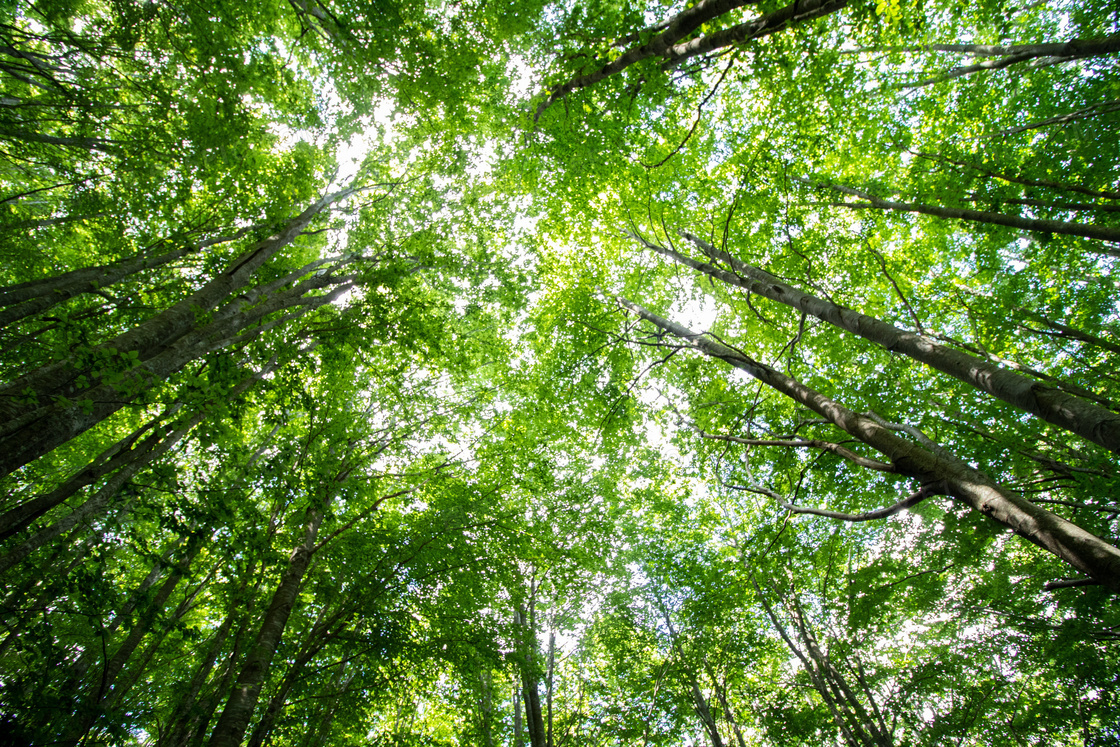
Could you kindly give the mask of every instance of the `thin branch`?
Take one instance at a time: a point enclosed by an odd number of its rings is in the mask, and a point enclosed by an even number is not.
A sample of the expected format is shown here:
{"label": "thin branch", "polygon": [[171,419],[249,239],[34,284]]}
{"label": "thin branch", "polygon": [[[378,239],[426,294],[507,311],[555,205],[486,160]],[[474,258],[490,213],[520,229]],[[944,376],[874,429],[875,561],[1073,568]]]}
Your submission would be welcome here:
{"label": "thin branch", "polygon": [[784,508],[793,513],[816,515],[851,522],[860,522],[884,519],[911,508],[932,496],[948,494],[947,487],[943,480],[924,485],[905,499],[891,506],[860,514],[852,514],[808,507],[797,506],[788,502],[778,493],[760,485],[746,486],[736,485],[724,482],[724,486],[737,490],[756,493],[768,496]]}

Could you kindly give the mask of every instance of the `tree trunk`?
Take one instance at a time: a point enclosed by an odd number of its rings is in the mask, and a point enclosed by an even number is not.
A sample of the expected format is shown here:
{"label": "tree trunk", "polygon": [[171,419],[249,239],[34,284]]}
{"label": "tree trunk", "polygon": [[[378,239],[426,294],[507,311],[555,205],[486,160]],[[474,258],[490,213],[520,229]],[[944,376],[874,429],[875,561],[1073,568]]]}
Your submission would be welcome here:
{"label": "tree trunk", "polygon": [[1120,594],[1120,550],[1080,527],[1035,505],[1018,495],[999,486],[978,470],[941,449],[934,453],[919,445],[905,440],[872,418],[853,412],[788,376],[733,349],[658,316],[623,298],[617,298],[620,304],[699,351],[726,362],[817,413],[840,429],[883,454],[904,474],[917,478],[926,484],[943,482],[950,495],[1065,561],[1114,593]]}
{"label": "tree trunk", "polygon": [[0,540],[5,540],[21,531],[50,510],[64,502],[81,489],[96,482],[123,465],[138,461],[142,464],[148,462],[153,449],[159,442],[168,428],[157,428],[156,432],[139,444],[134,446],[144,433],[160,425],[166,414],[151,420],[98,455],[92,462],[49,493],[34,498],[0,515]]}
{"label": "tree trunk", "polygon": [[328,644],[345,629],[347,620],[354,611],[351,606],[345,605],[329,616],[324,618],[325,608],[320,614],[320,619],[312,626],[279,686],[271,698],[246,743],[246,747],[261,747],[267,739],[294,686],[303,675],[307,664]]}
{"label": "tree trunk", "polygon": [[539,694],[539,684],[537,673],[535,610],[535,601],[531,597],[528,613],[523,607],[515,612],[515,621],[519,627],[521,640],[520,645],[524,662],[521,668],[521,675],[526,724],[529,737],[530,747],[546,747],[546,735]]}
{"label": "tree trunk", "polygon": [[787,284],[761,269],[747,264],[690,234],[681,233],[711,256],[727,263],[734,272],[728,272],[694,260],[675,251],[647,242],[642,242],[651,250],[726,283],[783,304],[878,344],[893,353],[905,355],[970,385],[1022,410],[1120,454],[1120,415],[1093,403],[961,351],[939,344],[925,336],[903,330],[883,321],[824,300]]}
{"label": "tree trunk", "polygon": [[131,629],[125,639],[103,667],[91,697],[81,706],[71,726],[61,741],[65,744],[77,744],[83,741],[102,714],[104,708],[116,700],[117,679],[142,641],[154,624],[157,616],[167,604],[171,595],[188,570],[195,557],[202,547],[202,537],[194,536],[189,541],[182,560],[176,564],[157,592],[145,614]]}
{"label": "tree trunk", "polygon": [[[145,451],[128,461],[80,506],[65,517],[35,534],[0,558],[0,577],[41,546],[53,540],[79,523],[93,519],[104,510],[112,499],[137,472],[166,453],[208,416],[209,410],[199,410],[188,419],[180,420],[181,425],[164,437],[157,439],[158,433],[146,440]],[[230,391],[229,396],[237,396],[246,391],[274,369],[278,360],[274,357],[260,371],[245,378]]]}
{"label": "tree trunk", "polygon": [[592,73],[575,77],[554,89],[547,99],[539,105],[535,115],[536,120],[551,105],[576,90],[588,87],[604,79],[620,72],[642,60],[666,55],[675,44],[708,22],[739,7],[755,4],[760,0],[701,0],[696,4],[681,11],[663,26],[663,30],[645,42],[628,50],[615,60]]}
{"label": "tree trunk", "polygon": [[[3,450],[13,453],[0,460],[0,474],[7,474],[52,448],[86,429],[123,406],[128,386],[148,387],[178,370],[190,356],[183,360],[184,351],[214,349],[200,343],[199,335],[229,334],[228,324],[199,324],[200,318],[246,288],[259,268],[304,231],[313,219],[332,203],[352,193],[351,189],[325,196],[287,224],[278,235],[256,243],[230,263],[226,270],[196,291],[149,320],[96,347],[92,352],[134,366],[111,384],[102,382],[89,365],[74,366],[69,360],[49,364],[0,387],[0,414],[7,422],[3,427]],[[226,317],[241,313],[246,323],[264,315],[235,300],[227,304]],[[91,399],[98,416],[74,406],[59,405],[60,401]],[[20,442],[44,433],[39,445],[30,449]],[[194,336],[190,345],[178,344],[187,336]],[[300,301],[288,295],[291,304]],[[81,375],[89,380],[79,385]],[[308,290],[316,284],[305,285]]]}
{"label": "tree trunk", "polygon": [[[96,425],[123,407],[142,392],[167,379],[192,361],[208,353],[233,345],[242,344],[291,319],[297,318],[331,302],[351,286],[344,284],[323,295],[305,296],[308,291],[334,283],[337,279],[325,273],[314,277],[286,292],[273,295],[259,305],[251,306],[249,301],[235,303],[237,310],[178,338],[175,343],[106,383],[97,383],[81,392],[74,392],[43,407],[30,409],[10,421],[0,445],[8,449],[0,458],[0,475],[7,474],[47,453]],[[289,314],[262,324],[266,316],[292,309]]]}
{"label": "tree trunk", "polygon": [[311,562],[316,546],[316,538],[330,498],[323,498],[308,508],[303,541],[292,553],[287,567],[267,609],[254,645],[247,657],[224,709],[208,743],[210,747],[236,747],[241,744],[259,698],[260,691],[296,600],[304,576]]}
{"label": "tree trunk", "polygon": [[219,654],[233,626],[234,620],[240,611],[235,603],[214,635],[191,680],[184,695],[178,699],[173,713],[169,720],[170,726],[157,742],[157,747],[182,747],[190,733],[196,728],[194,720],[197,716],[195,705],[203,686],[209,678]]}
{"label": "tree trunk", "polygon": [[710,738],[712,747],[724,747],[722,739],[715,720],[711,713],[709,702],[701,690],[694,672],[686,667],[684,653],[679,641],[679,637],[672,622],[668,609],[660,597],[656,599],[670,637],[672,648],[676,651],[689,688],[689,693],[693,702],[693,706],[697,713],[705,730]]}

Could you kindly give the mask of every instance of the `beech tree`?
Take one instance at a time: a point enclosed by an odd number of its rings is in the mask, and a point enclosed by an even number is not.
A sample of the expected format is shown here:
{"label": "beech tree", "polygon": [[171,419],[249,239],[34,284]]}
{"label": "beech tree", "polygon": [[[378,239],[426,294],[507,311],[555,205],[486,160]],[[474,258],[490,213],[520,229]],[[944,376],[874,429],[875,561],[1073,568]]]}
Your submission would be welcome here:
{"label": "beech tree", "polygon": [[19,0],[0,9],[0,738],[20,744],[225,745],[735,745],[1113,744],[1117,740],[1118,430],[1116,283],[1120,162],[1115,81],[1120,32],[1112,3],[749,1],[548,3],[526,0],[359,4],[330,0],[206,5]]}

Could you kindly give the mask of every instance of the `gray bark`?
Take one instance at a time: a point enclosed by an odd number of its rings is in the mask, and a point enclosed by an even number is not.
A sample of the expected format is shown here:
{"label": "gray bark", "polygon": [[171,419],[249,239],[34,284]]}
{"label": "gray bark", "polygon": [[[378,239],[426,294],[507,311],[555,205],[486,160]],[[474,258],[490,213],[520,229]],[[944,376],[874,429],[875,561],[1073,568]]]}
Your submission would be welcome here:
{"label": "gray bark", "polygon": [[[1,442],[8,449],[0,458],[0,474],[6,474],[34,460],[91,428],[123,407],[140,393],[165,380],[202,355],[233,345],[242,344],[289,320],[303,315],[334,300],[350,286],[344,284],[321,296],[306,296],[308,291],[343,280],[326,274],[314,276],[286,292],[276,294],[254,307],[250,301],[235,301],[232,310],[219,314],[214,321],[179,337],[175,343],[123,373],[110,383],[100,383],[75,394],[77,401],[59,400],[48,406],[30,410],[21,417],[10,420]],[[289,315],[262,324],[267,316],[289,310]]]}
{"label": "gray bark", "polygon": [[907,356],[970,385],[1040,419],[1083,437],[1120,455],[1120,415],[1098,405],[997,365],[989,361],[940,344],[923,335],[906,331],[883,321],[814,296],[784,282],[764,270],[750,265],[690,234],[681,233],[712,257],[728,264],[730,272],[694,260],[673,250],[648,242],[642,242],[651,250],[726,283],[783,304],[878,344],[890,352]]}
{"label": "gray bark", "polygon": [[296,600],[304,576],[312,560],[318,534],[329,499],[325,499],[308,508],[303,540],[294,550],[262,621],[256,640],[246,659],[229,698],[208,742],[209,747],[236,747],[242,743],[260,695],[260,691]]}
{"label": "gray bark", "polygon": [[[226,270],[196,291],[149,320],[98,346],[95,350],[114,356],[135,351],[137,363],[148,363],[175,345],[183,338],[199,331],[199,318],[225,303],[231,309],[244,311],[244,305],[227,300],[248,286],[257,270],[304,231],[314,218],[333,203],[351,194],[353,190],[349,189],[323,197],[287,224],[276,236],[257,242],[230,263]],[[95,380],[81,388],[74,383],[82,375],[95,379],[91,370],[74,366],[68,361],[60,361],[41,368],[0,387],[0,415],[7,421],[2,432],[9,434],[43,416],[47,410],[57,409],[57,397],[73,399],[92,393],[104,385]],[[30,391],[34,402],[22,405],[16,398],[22,398]],[[109,397],[99,396],[95,402],[120,396],[111,391]],[[158,381],[167,377],[152,371]],[[4,469],[10,470],[10,460],[5,460]],[[44,430],[41,425],[34,428],[36,432]]]}
{"label": "gray bark", "polygon": [[535,115],[537,120],[548,107],[572,92],[589,86],[615,74],[642,60],[667,55],[676,43],[695,31],[703,24],[740,7],[756,4],[760,0],[702,0],[694,5],[683,10],[663,26],[663,30],[653,36],[646,42],[628,50],[615,60],[591,73],[576,77],[558,87],[539,105]]}
{"label": "gray bark", "polygon": [[[799,177],[796,181],[816,187],[825,187],[834,191],[866,199],[868,204],[854,203],[839,203],[843,206],[856,209],[876,208],[883,210],[924,214],[943,218],[1005,226],[1027,231],[1069,235],[1120,244],[1120,228],[1054,220],[1024,218],[1020,216],[962,208],[954,208],[918,203],[907,203],[885,200],[869,193],[847,187],[819,184]],[[1102,253],[1117,256],[1117,250],[1097,249]]]}
{"label": "gray bark", "polygon": [[1028,501],[1019,495],[1001,487],[985,475],[962,460],[939,448],[936,453],[921,445],[905,440],[871,417],[855,413],[794,379],[729,347],[654,314],[619,296],[617,302],[652,324],[678,338],[688,346],[742,370],[761,382],[815,412],[840,429],[883,454],[904,474],[917,478],[924,484],[944,482],[949,495],[1065,561],[1114,593],[1120,594],[1120,550],[1084,529]]}
{"label": "gray bark", "polygon": [[160,268],[207,247],[236,240],[257,226],[251,226],[242,229],[231,235],[212,238],[195,244],[158,255],[146,253],[105,265],[78,269],[52,277],[11,286],[0,290],[0,328],[44,312],[63,302],[80,295],[113,286],[126,278],[141,272]]}
{"label": "gray bark", "polygon": [[709,53],[722,48],[751,41],[782,30],[791,24],[806,21],[832,13],[846,6],[848,0],[801,0],[752,20],[712,34],[687,41],[681,41],[705,23],[740,7],[756,4],[759,0],[717,0],[709,2],[701,2],[683,11],[668,22],[664,30],[644,44],[631,48],[614,61],[589,74],[574,77],[556,88],[538,107],[535,114],[535,121],[551,106],[574,91],[588,87],[645,59],[662,58],[667,66],[675,66],[693,57]]}

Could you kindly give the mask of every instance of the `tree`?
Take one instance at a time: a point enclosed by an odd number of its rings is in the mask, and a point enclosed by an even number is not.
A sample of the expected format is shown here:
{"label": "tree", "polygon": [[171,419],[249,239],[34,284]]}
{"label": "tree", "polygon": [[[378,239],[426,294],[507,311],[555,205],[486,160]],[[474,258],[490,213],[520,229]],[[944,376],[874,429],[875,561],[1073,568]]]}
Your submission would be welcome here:
{"label": "tree", "polygon": [[1120,143],[1115,136],[1117,25],[1110,3],[739,2],[547,4],[533,0],[358,4],[329,0],[191,5],[20,0],[0,11],[0,475],[0,728],[13,742],[38,744],[456,745],[572,747],[583,744],[1113,744],[1116,735],[1117,437],[1115,222]]}

